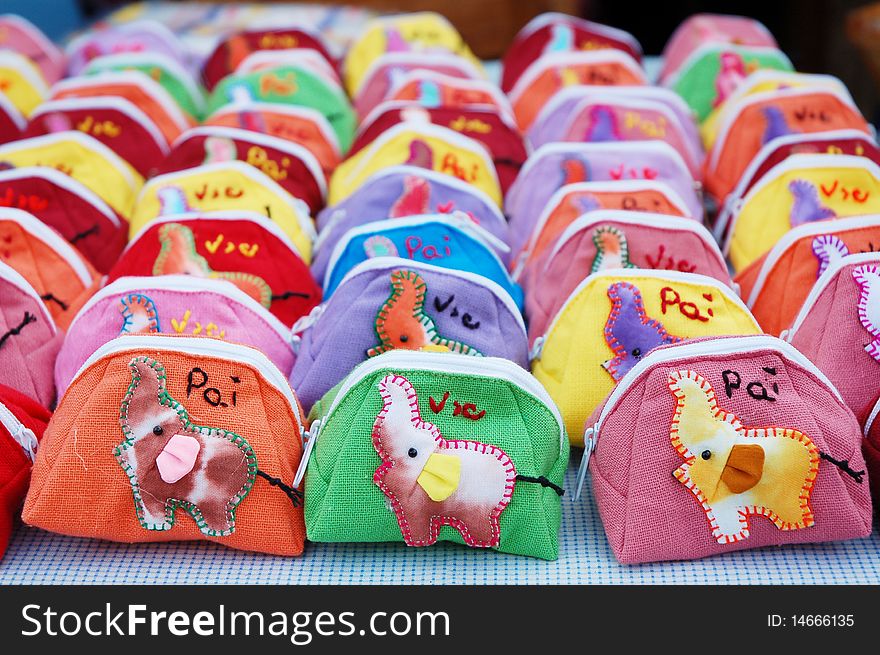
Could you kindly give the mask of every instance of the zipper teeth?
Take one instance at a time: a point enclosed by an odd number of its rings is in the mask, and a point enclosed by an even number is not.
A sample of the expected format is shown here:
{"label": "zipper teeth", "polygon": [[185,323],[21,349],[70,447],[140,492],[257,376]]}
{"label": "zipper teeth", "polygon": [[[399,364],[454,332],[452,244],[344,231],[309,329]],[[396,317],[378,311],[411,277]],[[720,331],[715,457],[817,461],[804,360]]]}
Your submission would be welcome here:
{"label": "zipper teeth", "polygon": [[844,95],[831,88],[819,88],[806,86],[761,92],[743,96],[742,103],[726,116],[724,123],[721,127],[713,145],[708,170],[713,171],[717,168],[721,154],[733,125],[745,110],[768,100],[780,98],[785,99],[820,93],[826,93],[833,96],[852,107],[852,100],[847,100]]}
{"label": "zipper teeth", "polygon": [[[8,58],[18,73],[27,79],[30,84],[35,87],[41,97],[44,98],[48,95],[49,88],[45,80],[39,72],[30,66],[31,60],[24,55],[19,53],[14,50],[0,51],[0,60]],[[20,67],[15,66],[20,60],[24,65]]]}
{"label": "zipper teeth", "polygon": [[[437,223],[472,237],[479,243],[485,246],[487,254],[494,259],[511,286],[515,284],[505,266],[492,245],[498,239],[467,219],[456,218],[451,215],[434,215],[412,216],[369,223],[349,229],[336,245],[330,257],[325,274],[323,287],[327,288],[335,268],[345,249],[352,240],[364,234],[378,233],[386,227],[392,228],[412,226],[433,223]],[[490,236],[492,240],[486,240],[486,233]],[[456,222],[451,222],[450,217]]]}
{"label": "zipper teeth", "polygon": [[130,83],[129,76],[135,76],[138,86],[146,86],[149,96],[158,102],[160,106],[164,109],[180,131],[185,131],[189,126],[183,112],[173,99],[166,89],[148,75],[140,71],[128,71],[124,73],[116,71],[106,71],[82,78],[70,78],[57,82],[50,95],[55,95],[54,90],[78,89],[99,86],[103,83]]}
{"label": "zipper teeth", "polygon": [[878,414],[880,414],[880,400],[878,400],[873,407],[871,413],[866,421],[865,426],[863,432],[864,436],[867,437],[872,427],[874,422],[877,418]]}
{"label": "zipper teeth", "polygon": [[558,12],[547,12],[537,16],[529,21],[518,34],[516,39],[521,40],[529,37],[538,30],[553,24],[553,21],[561,21],[573,23],[582,29],[594,31],[602,35],[625,43],[641,54],[642,50],[641,45],[633,35],[621,29]]}
{"label": "zipper teeth", "polygon": [[868,135],[857,130],[848,129],[814,133],[800,133],[779,137],[762,146],[761,150],[751,159],[748,166],[739,179],[735,188],[728,196],[718,220],[727,223],[730,211],[727,206],[728,200],[741,198],[755,174],[769,157],[782,147],[806,141],[816,141],[820,140],[831,142],[837,140],[863,137],[867,139]]}
{"label": "zipper teeth", "polygon": [[289,402],[299,424],[303,425],[302,419],[296,397],[285,377],[271,361],[261,352],[254,348],[203,337],[191,337],[156,335],[147,336],[133,335],[127,335],[113,339],[99,347],[82,365],[71,379],[69,388],[87,368],[97,361],[114,353],[141,349],[177,352],[220,357],[234,360],[243,364],[254,366],[268,382],[284,395]]}
{"label": "zipper teeth", "polygon": [[[233,74],[244,74],[261,70],[260,66],[268,65],[272,68],[278,61],[282,65],[299,65],[319,71],[325,77],[341,88],[341,81],[333,68],[319,52],[310,50],[303,51],[295,48],[280,50],[259,50],[250,53],[240,62]],[[315,53],[313,56],[305,53]]]}
{"label": "zipper teeth", "polygon": [[729,287],[717,279],[694,273],[684,273],[676,271],[667,271],[651,269],[608,269],[590,275],[581,282],[571,293],[557,312],[543,336],[546,343],[561,317],[569,306],[586,287],[600,277],[606,277],[616,279],[638,277],[665,278],[681,282],[711,286],[718,289],[725,298],[742,309],[751,320],[755,327],[760,328],[746,305]]}
{"label": "zipper teeth", "polygon": [[348,173],[347,179],[350,180],[357,177],[365,169],[372,159],[373,155],[399,134],[408,130],[413,130],[423,135],[445,140],[461,148],[481,157],[486,165],[486,170],[490,177],[500,189],[500,185],[491,155],[482,144],[453,130],[431,123],[421,123],[403,122],[385,131],[375,141],[362,151],[364,154],[359,164]]}
{"label": "zipper teeth", "polygon": [[302,260],[302,255],[286,234],[281,230],[280,226],[264,215],[251,211],[211,211],[207,212],[192,212],[180,214],[171,214],[155,217],[142,227],[138,232],[126,245],[123,254],[127,253],[146,233],[160,224],[175,222],[181,222],[185,223],[202,219],[207,220],[233,221],[235,220],[250,221],[269,232],[288,248],[296,257]]}
{"label": "zipper teeth", "polygon": [[27,281],[23,276],[14,269],[6,264],[0,263],[0,279],[6,280],[14,285],[33,299],[49,325],[53,334],[57,334],[58,330],[56,325],[44,302],[36,291]]}
{"label": "zipper teeth", "polygon": [[623,51],[611,49],[603,50],[563,52],[546,54],[530,64],[520,76],[508,95],[511,103],[515,105],[540,74],[557,65],[572,65],[602,63],[614,63],[621,64],[632,72],[639,74],[644,82],[645,78],[644,69],[629,55]]}
{"label": "zipper teeth", "polygon": [[392,96],[401,88],[413,81],[428,80],[437,81],[469,90],[477,89],[485,92],[490,96],[499,110],[512,116],[513,110],[507,97],[501,92],[499,88],[487,80],[483,79],[464,78],[456,77],[433,70],[413,70],[404,74],[389,90],[387,96]]}
{"label": "zipper teeth", "polygon": [[341,288],[343,284],[356,276],[376,269],[389,268],[411,268],[415,263],[415,267],[442,274],[447,274],[477,283],[491,290],[496,296],[502,300],[508,310],[514,317],[525,335],[526,329],[523,317],[509,292],[494,281],[481,275],[472,272],[459,269],[448,269],[426,263],[418,263],[398,257],[377,257],[363,261],[347,272],[337,285],[337,289]]}
{"label": "zipper teeth", "polygon": [[[726,263],[717,243],[707,229],[700,223],[692,218],[642,212],[633,212],[622,210],[596,210],[582,215],[570,224],[557,240],[545,264],[544,271],[548,268],[551,261],[566,244],[578,233],[583,231],[585,227],[606,222],[614,222],[625,223],[638,226],[659,227],[666,227],[689,232],[698,236],[711,251],[722,268],[726,270]],[[594,217],[590,214],[600,214]]]}
{"label": "zipper teeth", "polygon": [[9,433],[12,438],[22,449],[30,460],[33,461],[33,457],[30,448],[26,447],[20,440],[22,433],[27,434],[36,439],[34,433],[28,428],[0,401],[0,423]]}
{"label": "zipper teeth", "polygon": [[684,343],[651,351],[636,364],[617,384],[609,396],[594,426],[594,436],[597,437],[605,420],[621,397],[627,390],[648,368],[671,359],[693,358],[699,356],[733,354],[745,351],[737,342],[743,339],[748,340],[750,350],[757,350],[766,345],[768,349],[777,351],[812,373],[835,394],[838,400],[843,402],[839,392],[824,373],[791,345],[775,337],[768,335],[750,335],[752,336],[728,337],[715,340],[692,343]]}
{"label": "zipper teeth", "polygon": [[[553,155],[563,153],[575,155],[582,155],[618,153],[623,156],[635,153],[642,154],[652,152],[669,156],[679,167],[689,180],[693,181],[686,163],[679,152],[666,143],[658,140],[638,141],[597,142],[589,143],[563,142],[553,142],[540,146],[527,160],[521,169],[513,185],[508,192],[508,196],[512,202],[507,204],[516,204],[515,196],[525,193],[519,191],[532,169],[538,165],[540,161]],[[616,180],[598,180],[597,182],[611,182]]]}
{"label": "zipper teeth", "polygon": [[303,106],[286,105],[277,103],[231,102],[221,106],[207,118],[212,118],[222,115],[233,114],[250,111],[264,111],[270,113],[295,116],[299,118],[303,117],[313,120],[314,124],[332,147],[336,155],[340,155],[341,150],[338,138],[326,118],[319,111]]}
{"label": "zipper teeth", "polygon": [[[128,63],[133,66],[154,64],[158,61],[160,66],[165,68],[184,85],[190,98],[196,106],[202,109],[204,104],[202,96],[192,76],[174,59],[161,53],[153,52],[131,52],[99,56],[94,62],[101,59],[107,60],[114,57],[113,63],[120,63],[124,66]],[[115,72],[114,68],[102,68],[97,64],[92,70],[96,72],[111,71]],[[92,62],[85,69],[92,68]],[[97,63],[109,63],[105,61]]]}
{"label": "zipper teeth", "polygon": [[117,227],[121,226],[121,221],[109,205],[93,191],[80,182],[63,174],[55,169],[47,167],[29,166],[0,171],[0,182],[25,178],[33,176],[43,178],[86,201]]}
{"label": "zipper teeth", "polygon": [[791,339],[806,319],[819,297],[844,267],[861,263],[874,262],[880,264],[880,253],[859,253],[857,254],[847,255],[829,265],[812,287],[791,327],[788,332],[787,341]]}
{"label": "zipper teeth", "polygon": [[367,88],[379,69],[390,64],[410,64],[416,61],[416,65],[421,64],[427,64],[437,66],[446,66],[456,69],[472,79],[486,78],[472,62],[451,54],[430,54],[414,52],[402,52],[400,53],[386,53],[380,58],[376,58],[367,68],[361,76],[358,86],[351,94],[352,98],[357,98],[363,89]]}
{"label": "zipper teeth", "polygon": [[27,141],[39,148],[48,145],[53,145],[60,141],[71,140],[90,150],[97,151],[125,180],[131,193],[137,193],[138,185],[133,175],[133,170],[130,165],[108,147],[96,139],[76,130],[70,130],[62,132],[47,134],[11,142],[0,147],[0,156],[9,151],[21,150],[21,145]]}
{"label": "zipper teeth", "polygon": [[133,120],[146,131],[159,148],[163,155],[168,155],[169,149],[167,141],[155,125],[141,109],[125,98],[114,96],[98,96],[94,97],[69,97],[43,102],[31,115],[30,121],[43,114],[66,109],[110,108],[120,112]]}
{"label": "zipper teeth", "polygon": [[[680,118],[666,105],[656,100],[629,97],[623,98],[600,92],[599,93],[580,99],[570,114],[563,131],[563,135],[568,134],[571,127],[579,117],[581,112],[586,108],[600,104],[605,100],[605,104],[610,104],[630,110],[653,111],[662,114],[681,138],[684,146],[687,150],[687,159],[691,160],[691,164],[687,169],[697,168],[700,156],[696,145],[688,139]],[[665,142],[662,138],[655,140]]]}
{"label": "zipper teeth", "polygon": [[307,148],[288,140],[249,130],[224,126],[197,126],[183,133],[173,144],[174,148],[194,136],[212,136],[218,133],[227,135],[231,138],[238,138],[260,145],[274,148],[298,158],[303,162],[318,184],[322,197],[326,196],[327,187],[326,178],[316,158]]}
{"label": "zipper teeth", "polygon": [[286,344],[289,340],[289,333],[278,319],[248,295],[230,283],[220,280],[205,278],[196,278],[185,275],[163,275],[161,276],[123,276],[98,291],[82,306],[68,328],[69,333],[82,315],[100,302],[114,295],[119,295],[147,290],[154,291],[178,291],[198,293],[213,293],[224,296],[248,308],[270,325],[272,328]]}
{"label": "zipper teeth", "polygon": [[730,45],[740,56],[744,50],[749,54],[759,53],[760,54],[773,53],[777,54],[791,66],[791,62],[787,55],[776,47],[768,46],[757,46],[753,45],[741,46],[737,46],[733,44],[724,44],[716,42],[709,42],[699,46],[686,57],[675,71],[668,75],[663,81],[664,87],[673,87],[690,67],[704,54],[713,50],[717,50],[730,49]]}
{"label": "zipper teeth", "polygon": [[790,155],[765,173],[750,189],[745,197],[741,199],[740,207],[729,223],[724,243],[723,252],[728,252],[736,226],[746,204],[759,192],[777,180],[786,173],[793,170],[811,170],[819,168],[838,169],[865,169],[876,179],[880,182],[880,168],[872,161],[864,157],[851,155],[807,154]]}
{"label": "zipper teeth", "polygon": [[0,220],[11,220],[15,222],[21,227],[47,245],[55,252],[71,267],[85,287],[89,287],[93,281],[77,250],[46,224],[27,212],[12,208],[0,209]]}
{"label": "zipper teeth", "polygon": [[487,376],[512,382],[541,401],[552,411],[560,432],[560,449],[568,448],[568,443],[563,421],[558,408],[544,387],[528,372],[508,360],[492,357],[482,357],[476,372],[472,356],[449,353],[428,353],[394,350],[361,363],[345,378],[328,409],[320,418],[324,426],[349,391],[367,376],[377,371],[386,369],[393,370],[397,368],[409,370],[436,371],[474,375]]}
{"label": "zipper teeth", "polygon": [[168,183],[176,178],[186,177],[226,169],[232,169],[236,171],[275,194],[283,204],[291,210],[299,226],[308,240],[313,242],[316,237],[315,230],[310,218],[302,215],[302,213],[294,200],[299,200],[286,191],[268,176],[242,161],[234,160],[233,161],[204,164],[198,167],[168,173],[151,178],[141,193],[141,198],[145,195],[148,187],[153,188]]}
{"label": "zipper teeth", "polygon": [[833,226],[821,223],[808,223],[793,229],[786,233],[768,254],[750,293],[747,304],[750,309],[754,306],[766,281],[776,264],[791,246],[795,245],[799,240],[813,236],[818,236],[832,231],[837,233],[875,225],[880,226],[880,215],[863,215],[836,219]]}
{"label": "zipper teeth", "polygon": [[19,132],[23,132],[27,126],[27,121],[18,109],[18,108],[14,106],[4,94],[0,96],[0,106],[15,125]]}

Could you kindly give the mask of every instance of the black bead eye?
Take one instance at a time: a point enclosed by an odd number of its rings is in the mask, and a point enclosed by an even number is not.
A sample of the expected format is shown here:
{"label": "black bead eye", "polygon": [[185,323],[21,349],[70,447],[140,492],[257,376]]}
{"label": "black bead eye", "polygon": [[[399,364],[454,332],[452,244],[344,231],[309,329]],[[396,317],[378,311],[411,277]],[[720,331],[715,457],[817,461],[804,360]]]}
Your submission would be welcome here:
{"label": "black bead eye", "polygon": [[638,348],[636,348],[631,351],[632,356],[637,358],[641,356],[641,350]]}
{"label": "black bead eye", "polygon": [[418,451],[414,448],[410,448],[408,451],[408,456],[411,458],[416,458],[418,455]]}
{"label": "black bead eye", "polygon": [[704,450],[701,454],[702,459],[704,460],[708,460],[710,459],[712,454],[710,450]]}
{"label": "black bead eye", "polygon": [[154,434],[158,436],[163,434],[163,429],[161,425],[155,425],[152,430]]}
{"label": "black bead eye", "polygon": [[400,342],[405,343],[408,341],[408,336],[406,335],[401,335],[400,338]]}

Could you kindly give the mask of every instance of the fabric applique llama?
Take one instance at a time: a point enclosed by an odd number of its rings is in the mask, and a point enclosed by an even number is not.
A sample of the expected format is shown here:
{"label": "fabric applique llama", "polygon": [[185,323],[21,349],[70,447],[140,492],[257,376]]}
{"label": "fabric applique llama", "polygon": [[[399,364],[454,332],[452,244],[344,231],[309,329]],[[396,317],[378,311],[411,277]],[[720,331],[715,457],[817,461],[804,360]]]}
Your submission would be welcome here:
{"label": "fabric applique llama", "polygon": [[874,264],[865,264],[854,269],[852,274],[860,289],[860,293],[858,305],[858,313],[860,321],[873,340],[865,346],[865,350],[875,361],[880,361],[880,268]]}

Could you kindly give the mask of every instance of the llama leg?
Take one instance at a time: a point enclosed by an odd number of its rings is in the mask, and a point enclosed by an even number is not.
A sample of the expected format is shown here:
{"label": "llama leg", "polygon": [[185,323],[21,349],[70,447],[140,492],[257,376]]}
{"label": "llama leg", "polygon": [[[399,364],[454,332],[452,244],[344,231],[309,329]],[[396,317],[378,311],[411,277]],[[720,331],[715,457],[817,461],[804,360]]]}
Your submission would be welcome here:
{"label": "llama leg", "polygon": [[404,508],[402,518],[400,521],[402,531],[407,544],[416,546],[425,545],[430,545],[436,542],[436,537],[431,537],[431,523],[430,516],[423,512],[419,513],[413,512],[407,513]]}
{"label": "llama leg", "polygon": [[141,486],[139,489],[142,507],[144,512],[144,523],[157,529],[169,529],[172,525],[167,519],[167,514],[166,499],[153,493]]}
{"label": "llama leg", "polygon": [[223,499],[216,497],[211,497],[200,502],[198,508],[202,516],[202,523],[200,528],[203,533],[217,533],[226,534],[232,531],[234,527],[227,513],[227,505],[229,498]]}
{"label": "llama leg", "polygon": [[463,534],[468,545],[484,547],[496,546],[498,541],[498,536],[497,532],[493,531],[493,521],[491,517],[494,507],[487,512],[485,511],[476,512],[462,519],[462,521],[468,533],[467,535]]}

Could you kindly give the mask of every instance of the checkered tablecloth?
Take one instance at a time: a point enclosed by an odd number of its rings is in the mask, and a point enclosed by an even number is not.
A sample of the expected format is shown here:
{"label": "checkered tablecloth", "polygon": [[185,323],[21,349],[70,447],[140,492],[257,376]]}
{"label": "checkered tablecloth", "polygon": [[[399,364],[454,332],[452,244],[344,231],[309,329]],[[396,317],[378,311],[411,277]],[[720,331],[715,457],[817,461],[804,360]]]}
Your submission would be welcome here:
{"label": "checkered tablecloth", "polygon": [[[476,550],[446,543],[423,549],[408,548],[402,543],[374,544],[309,544],[302,558],[286,558],[239,552],[205,542],[126,545],[60,536],[20,526],[0,567],[0,584],[469,584],[674,584],[785,584],[880,583],[880,537],[875,534],[865,539],[847,542],[742,551],[697,561],[626,566],[617,563],[606,540],[597,510],[587,490],[579,501],[565,495],[560,558],[554,562]],[[566,479],[566,489],[573,490],[578,459],[576,455]]]}

